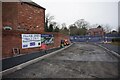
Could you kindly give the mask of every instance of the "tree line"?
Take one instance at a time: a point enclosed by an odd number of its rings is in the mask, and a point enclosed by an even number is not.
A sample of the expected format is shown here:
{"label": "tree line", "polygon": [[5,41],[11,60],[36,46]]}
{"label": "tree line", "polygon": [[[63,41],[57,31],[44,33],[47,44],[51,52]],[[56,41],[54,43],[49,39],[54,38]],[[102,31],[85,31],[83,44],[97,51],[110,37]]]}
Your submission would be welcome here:
{"label": "tree line", "polygon": [[[68,27],[65,22],[64,24],[63,22],[60,26],[57,22],[53,21],[54,20],[54,16],[49,15],[51,14],[46,14],[45,21],[45,31],[48,32],[57,32],[67,35],[86,35],[87,34],[87,30],[93,27],[95,27],[93,26],[97,27],[95,26],[103,28],[106,33],[110,33],[111,31],[111,29],[109,25],[108,24],[104,25],[102,25],[96,24],[92,25],[92,27],[91,27],[90,23],[84,20],[85,19],[80,19],[76,21],[72,24],[71,23]],[[60,28],[61,25],[62,28]],[[115,33],[115,30],[114,31]]]}

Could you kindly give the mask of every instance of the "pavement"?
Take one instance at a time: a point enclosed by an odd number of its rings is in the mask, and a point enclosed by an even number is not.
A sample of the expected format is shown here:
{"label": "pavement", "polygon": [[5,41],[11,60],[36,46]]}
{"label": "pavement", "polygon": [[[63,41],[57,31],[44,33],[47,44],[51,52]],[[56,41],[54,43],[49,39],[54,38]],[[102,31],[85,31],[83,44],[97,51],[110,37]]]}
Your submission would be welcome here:
{"label": "pavement", "polygon": [[[1,67],[4,69],[6,70],[1,71],[0,74],[1,76],[1,74],[4,75],[12,73],[25,67],[33,64],[34,63],[35,63],[49,56],[61,51],[65,49],[70,47],[72,44],[70,45],[63,47],[65,48],[60,48],[60,47],[47,50],[46,52],[44,51],[40,52],[42,51],[38,52],[36,52],[35,54],[35,52],[30,54],[18,56],[10,58],[4,59],[2,60],[2,64],[5,64]],[[4,68],[8,67],[8,69],[6,69]],[[14,67],[11,67],[12,66]]]}
{"label": "pavement", "polygon": [[106,48],[115,52],[119,54],[120,56],[120,52],[119,49],[120,51],[120,46],[110,44],[106,43],[107,44],[101,43],[98,44],[105,47],[106,47]]}
{"label": "pavement", "polygon": [[[106,50],[98,46],[87,43],[74,43],[73,45],[66,49],[56,53],[37,62],[24,68],[9,74],[3,76],[3,79],[10,78],[8,79],[18,78],[16,79],[23,78],[92,78],[90,79],[106,78],[109,80],[109,78],[111,78],[110,80],[113,78],[116,78],[113,80],[118,80],[118,78],[120,78],[120,69],[119,59]],[[103,79],[105,80],[107,79]]]}
{"label": "pavement", "polygon": [[[35,52],[23,55],[12,57],[4,59],[2,59],[2,71],[6,70],[13,67],[21,64],[29,61],[37,58],[42,56],[46,55],[46,53],[43,51],[37,51],[39,52]],[[47,55],[48,54],[57,50],[62,49],[60,47],[56,48],[47,50]]]}

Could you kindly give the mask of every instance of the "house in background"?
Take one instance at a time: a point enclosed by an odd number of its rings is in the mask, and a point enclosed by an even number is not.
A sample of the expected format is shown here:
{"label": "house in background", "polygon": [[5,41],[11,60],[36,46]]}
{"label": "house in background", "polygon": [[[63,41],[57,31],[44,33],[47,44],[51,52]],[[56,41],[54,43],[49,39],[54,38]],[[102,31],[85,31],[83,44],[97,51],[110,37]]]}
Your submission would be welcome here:
{"label": "house in background", "polygon": [[91,36],[104,36],[105,32],[103,28],[102,27],[98,27],[96,28],[92,28],[87,31],[87,34]]}

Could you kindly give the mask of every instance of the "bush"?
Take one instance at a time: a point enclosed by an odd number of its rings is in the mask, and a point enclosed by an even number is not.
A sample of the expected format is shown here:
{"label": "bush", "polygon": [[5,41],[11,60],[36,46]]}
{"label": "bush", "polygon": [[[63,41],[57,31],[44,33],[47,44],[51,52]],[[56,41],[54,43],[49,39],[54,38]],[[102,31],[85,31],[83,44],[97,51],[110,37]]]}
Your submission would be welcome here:
{"label": "bush", "polygon": [[112,42],[120,42],[120,38],[114,38],[113,37]]}

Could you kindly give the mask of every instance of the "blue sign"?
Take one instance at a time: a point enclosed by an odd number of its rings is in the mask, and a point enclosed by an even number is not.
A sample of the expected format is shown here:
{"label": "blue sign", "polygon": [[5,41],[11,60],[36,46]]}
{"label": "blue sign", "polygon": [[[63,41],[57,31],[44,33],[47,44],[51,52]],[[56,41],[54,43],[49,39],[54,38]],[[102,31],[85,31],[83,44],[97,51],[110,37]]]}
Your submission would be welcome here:
{"label": "blue sign", "polygon": [[41,34],[41,43],[50,44],[54,43],[54,39],[53,34]]}
{"label": "blue sign", "polygon": [[33,42],[29,44],[31,45],[29,46],[35,46],[35,42]]}

